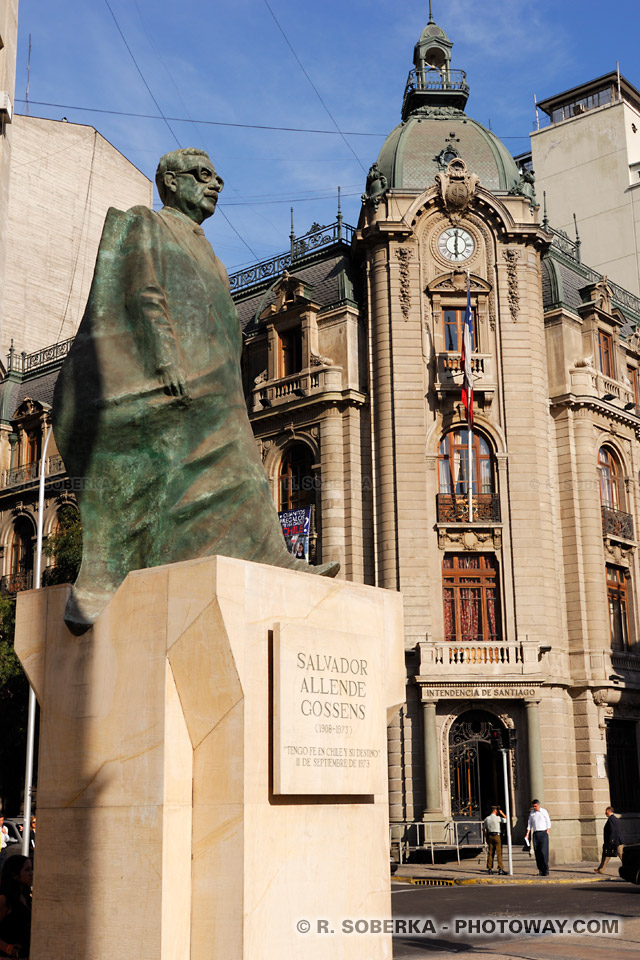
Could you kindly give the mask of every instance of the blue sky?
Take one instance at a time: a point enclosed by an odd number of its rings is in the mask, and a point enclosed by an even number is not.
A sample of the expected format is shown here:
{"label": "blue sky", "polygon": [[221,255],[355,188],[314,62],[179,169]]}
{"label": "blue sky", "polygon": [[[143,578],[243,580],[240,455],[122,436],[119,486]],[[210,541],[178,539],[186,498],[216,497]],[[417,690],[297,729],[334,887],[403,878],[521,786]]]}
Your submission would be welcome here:
{"label": "blue sky", "polygon": [[[325,225],[335,221],[338,185],[342,187],[344,220],[356,225],[366,173],[387,134],[398,123],[402,96],[415,44],[428,19],[428,1],[410,0],[208,0],[196,7],[163,0],[20,0],[15,110],[24,114],[28,39],[31,33],[30,114],[91,124],[152,179],[159,156],[178,145],[205,147],[226,183],[217,214],[206,226],[207,234],[229,271],[286,250],[293,205],[296,234],[302,235],[315,220]],[[542,99],[619,67],[630,82],[640,87],[637,41],[640,15],[636,0],[614,0],[606,5],[589,0],[542,0],[524,5],[520,0],[433,0],[434,18],[454,42],[452,66],[466,70],[471,93],[466,112],[493,130],[514,154],[525,151],[534,122],[533,94]],[[240,124],[341,131],[345,134],[296,133],[223,124]],[[159,115],[154,99],[170,122],[105,113],[98,110]],[[291,51],[287,39],[329,111],[330,116]]]}

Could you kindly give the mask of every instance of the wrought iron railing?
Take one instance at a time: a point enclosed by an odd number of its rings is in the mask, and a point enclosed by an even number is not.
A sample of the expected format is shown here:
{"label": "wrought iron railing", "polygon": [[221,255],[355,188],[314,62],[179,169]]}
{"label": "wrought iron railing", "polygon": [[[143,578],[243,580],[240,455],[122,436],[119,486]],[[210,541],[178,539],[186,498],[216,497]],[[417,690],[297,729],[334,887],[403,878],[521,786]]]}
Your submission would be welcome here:
{"label": "wrought iron railing", "polygon": [[634,541],[634,525],[632,515],[608,506],[601,505],[603,532],[604,535],[610,535],[627,540]]}
{"label": "wrought iron railing", "polygon": [[408,76],[404,97],[416,90],[434,91],[438,90],[447,91],[453,91],[457,90],[469,93],[469,87],[466,81],[466,72],[458,69],[442,71],[433,68],[425,70],[411,70]]}
{"label": "wrought iron railing", "polygon": [[640,672],[640,655],[628,653],[623,653],[611,652],[611,664],[614,670],[627,670],[635,672]]}
{"label": "wrought iron railing", "polygon": [[[597,282],[603,280],[604,276],[581,262],[579,240],[574,241],[563,231],[554,228],[544,223],[544,230],[553,236],[552,246],[581,265],[581,272],[586,281]],[[607,276],[606,281],[611,289],[614,300],[640,315],[640,298],[612,281]]]}
{"label": "wrought iron railing", "polygon": [[8,356],[8,370],[25,374],[36,370],[65,358],[71,348],[74,338],[69,339],[47,346],[29,354],[25,352],[18,354],[12,344]]}
{"label": "wrought iron railing", "polygon": [[[466,494],[462,495],[446,494],[437,494],[437,519],[439,523],[469,523],[468,498]],[[500,508],[499,493],[491,494],[475,494],[472,499],[472,522],[500,522],[501,517]]]}
{"label": "wrought iron railing", "polygon": [[256,264],[234,273],[229,276],[230,286],[232,293],[271,278],[275,278],[291,267],[294,263],[310,253],[330,246],[339,242],[350,244],[355,231],[353,227],[339,220],[331,225],[317,228],[299,238],[293,238],[288,252]]}
{"label": "wrought iron railing", "polygon": [[[8,487],[19,486],[25,484],[29,485],[37,481],[40,471],[40,460],[34,462],[10,469],[2,471],[2,487]],[[56,474],[63,473],[65,469],[63,461],[59,455],[55,455],[47,458],[45,464],[45,476],[50,476]]]}
{"label": "wrought iron railing", "polygon": [[6,595],[11,595],[21,591],[31,589],[33,585],[33,571],[27,571],[6,575],[0,578],[0,593]]}

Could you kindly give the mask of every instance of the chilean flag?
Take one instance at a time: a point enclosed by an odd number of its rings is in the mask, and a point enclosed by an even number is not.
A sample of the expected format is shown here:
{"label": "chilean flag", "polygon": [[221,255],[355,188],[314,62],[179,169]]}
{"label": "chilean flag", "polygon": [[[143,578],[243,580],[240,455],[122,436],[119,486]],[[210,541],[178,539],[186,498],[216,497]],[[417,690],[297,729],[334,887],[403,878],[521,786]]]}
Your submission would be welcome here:
{"label": "chilean flag", "polygon": [[467,271],[467,301],[463,331],[461,358],[461,363],[463,371],[462,402],[466,409],[469,426],[473,427],[473,380],[471,359],[472,353],[472,316],[470,292],[470,277]]}

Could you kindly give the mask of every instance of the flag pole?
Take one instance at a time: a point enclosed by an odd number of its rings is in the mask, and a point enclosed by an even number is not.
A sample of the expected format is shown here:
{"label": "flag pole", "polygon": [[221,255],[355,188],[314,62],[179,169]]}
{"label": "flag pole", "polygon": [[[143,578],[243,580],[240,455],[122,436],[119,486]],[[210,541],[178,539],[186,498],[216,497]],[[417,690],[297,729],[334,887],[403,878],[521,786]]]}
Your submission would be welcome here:
{"label": "flag pole", "polygon": [[468,414],[467,418],[468,428],[468,522],[473,523],[473,493],[472,489],[473,481],[473,446],[472,423]]}
{"label": "flag pole", "polygon": [[467,401],[466,405],[468,434],[468,462],[467,471],[468,493],[468,522],[473,523],[473,434],[472,430],[473,422],[473,387],[471,357],[473,346],[471,342],[471,312],[470,289],[470,272],[467,268],[467,306],[465,316],[465,369],[464,374],[466,385],[466,395]]}

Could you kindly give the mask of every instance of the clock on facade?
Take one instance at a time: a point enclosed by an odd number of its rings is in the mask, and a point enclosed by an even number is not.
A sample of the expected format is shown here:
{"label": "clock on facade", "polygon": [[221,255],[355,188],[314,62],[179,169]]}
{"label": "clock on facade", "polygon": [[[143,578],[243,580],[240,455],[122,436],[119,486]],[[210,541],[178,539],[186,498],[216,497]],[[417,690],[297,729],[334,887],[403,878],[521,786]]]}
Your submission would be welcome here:
{"label": "clock on facade", "polygon": [[443,231],[440,235],[437,242],[438,249],[441,255],[451,262],[460,262],[469,259],[475,251],[475,242],[471,235],[465,230],[458,227],[450,227]]}

